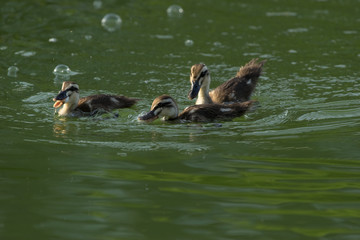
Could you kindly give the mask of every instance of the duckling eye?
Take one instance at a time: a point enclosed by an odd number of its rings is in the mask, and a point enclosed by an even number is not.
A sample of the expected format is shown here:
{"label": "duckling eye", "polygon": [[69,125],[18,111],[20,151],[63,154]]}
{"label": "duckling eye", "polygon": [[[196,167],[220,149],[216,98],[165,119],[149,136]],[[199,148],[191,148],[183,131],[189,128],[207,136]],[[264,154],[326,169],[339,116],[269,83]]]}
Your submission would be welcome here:
{"label": "duckling eye", "polygon": [[156,106],[159,108],[161,108],[166,107],[170,105],[171,104],[167,102],[165,103],[160,103]]}
{"label": "duckling eye", "polygon": [[204,77],[208,72],[207,70],[202,72],[201,73],[200,78]]}
{"label": "duckling eye", "polygon": [[169,108],[173,107],[172,106],[172,103],[170,102],[159,102],[153,109],[154,111],[158,109]]}
{"label": "duckling eye", "polygon": [[79,89],[73,86],[68,89],[66,90],[69,91],[78,91]]}

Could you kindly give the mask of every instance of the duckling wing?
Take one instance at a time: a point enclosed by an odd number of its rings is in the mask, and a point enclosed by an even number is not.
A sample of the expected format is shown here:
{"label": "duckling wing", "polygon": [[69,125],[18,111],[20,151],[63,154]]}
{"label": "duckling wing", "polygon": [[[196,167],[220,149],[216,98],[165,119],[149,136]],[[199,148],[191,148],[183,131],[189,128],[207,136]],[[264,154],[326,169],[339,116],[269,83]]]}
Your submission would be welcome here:
{"label": "duckling wing", "polygon": [[187,107],[184,111],[180,113],[178,118],[182,120],[184,120],[192,122],[209,122],[214,120],[218,114],[217,113],[216,109],[210,106],[216,104],[202,104],[200,105],[195,105]]}
{"label": "duckling wing", "polygon": [[247,101],[247,102],[228,104],[230,105],[218,104],[210,104],[194,105],[187,108],[179,115],[179,119],[195,122],[209,122],[217,120],[223,120],[230,119],[244,115],[247,110],[251,107],[253,101]]}
{"label": "duckling wing", "polygon": [[139,100],[137,99],[130,98],[123,96],[109,95],[103,94],[99,94],[101,95],[93,95],[86,97],[81,98],[78,105],[77,109],[78,109],[84,112],[93,112],[101,109],[106,111],[110,111],[114,109],[131,107],[133,105]]}
{"label": "duckling wing", "polygon": [[266,60],[258,62],[258,58],[253,59],[246,64],[240,68],[235,77],[222,84],[212,91],[209,94],[212,99],[214,103],[235,102],[242,102],[250,100],[251,95],[255,88],[259,78],[262,72],[262,68]]}
{"label": "duckling wing", "polygon": [[257,80],[261,74],[263,65],[266,63],[266,60],[265,60],[258,62],[258,58],[254,58],[256,59],[253,59],[243,66],[241,67],[240,68],[236,75],[238,77],[242,77],[246,79],[253,79]]}
{"label": "duckling wing", "polygon": [[214,103],[238,102],[241,102],[249,100],[252,93],[255,88],[256,84],[256,82],[247,79],[242,77],[235,77],[222,84],[209,93],[210,96]]}

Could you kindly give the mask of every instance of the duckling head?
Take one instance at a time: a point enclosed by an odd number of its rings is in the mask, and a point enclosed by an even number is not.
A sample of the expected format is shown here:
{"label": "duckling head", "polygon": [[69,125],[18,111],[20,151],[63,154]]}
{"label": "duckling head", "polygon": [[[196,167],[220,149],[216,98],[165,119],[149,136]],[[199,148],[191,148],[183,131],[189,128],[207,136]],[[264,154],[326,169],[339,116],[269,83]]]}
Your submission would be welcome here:
{"label": "duckling head", "polygon": [[62,85],[62,88],[58,95],[52,100],[55,101],[55,102],[53,106],[54,108],[58,108],[65,104],[73,106],[74,109],[77,105],[79,100],[79,85],[74,82],[69,81],[65,81]]}
{"label": "duckling head", "polygon": [[163,95],[154,99],[150,111],[144,115],[138,117],[139,122],[140,121],[144,121],[149,122],[153,121],[158,118],[162,118],[164,120],[169,120],[177,118],[178,114],[178,107],[174,99],[171,97],[167,95]]}
{"label": "duckling head", "polygon": [[196,64],[191,67],[190,79],[191,87],[190,92],[189,90],[188,98],[191,100],[197,97],[199,92],[201,88],[205,87],[207,92],[210,84],[210,75],[209,71],[206,66],[207,65],[200,63],[202,64]]}

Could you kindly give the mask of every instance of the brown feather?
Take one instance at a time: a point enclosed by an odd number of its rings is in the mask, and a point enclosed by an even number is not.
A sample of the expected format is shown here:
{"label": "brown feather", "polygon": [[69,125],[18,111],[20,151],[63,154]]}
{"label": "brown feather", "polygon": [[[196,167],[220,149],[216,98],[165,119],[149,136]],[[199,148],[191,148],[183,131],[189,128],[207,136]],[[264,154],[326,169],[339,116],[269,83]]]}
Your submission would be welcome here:
{"label": "brown feather", "polygon": [[263,65],[266,61],[257,62],[258,59],[253,59],[245,65],[240,68],[235,77],[222,84],[209,93],[211,98],[214,103],[237,102],[242,102],[250,100],[251,95],[255,88],[258,80],[261,74]]}
{"label": "brown feather", "polygon": [[228,104],[229,105],[217,104],[205,104],[195,105],[188,107],[180,114],[178,118],[182,120],[190,121],[195,122],[210,122],[216,120],[227,120],[242,116],[249,110],[254,101],[247,101],[247,102]]}
{"label": "brown feather", "polygon": [[81,98],[80,99],[77,108],[74,110],[80,110],[83,112],[92,112],[99,109],[106,111],[109,111],[120,108],[126,108],[130,107],[135,104],[138,100],[138,99],[129,98],[124,96],[108,95],[104,94],[101,94],[97,95],[93,95]]}
{"label": "brown feather", "polygon": [[78,84],[72,81],[64,81],[62,85],[61,91],[63,91],[67,89],[70,85],[74,85],[78,87]]}
{"label": "brown feather", "polygon": [[236,75],[236,77],[240,77],[241,78],[243,77],[249,79],[255,78],[258,79],[262,72],[262,68],[266,61],[267,60],[260,61],[262,62],[257,62],[258,60],[258,58],[254,58],[256,59],[253,59],[245,65],[241,67],[240,68]]}

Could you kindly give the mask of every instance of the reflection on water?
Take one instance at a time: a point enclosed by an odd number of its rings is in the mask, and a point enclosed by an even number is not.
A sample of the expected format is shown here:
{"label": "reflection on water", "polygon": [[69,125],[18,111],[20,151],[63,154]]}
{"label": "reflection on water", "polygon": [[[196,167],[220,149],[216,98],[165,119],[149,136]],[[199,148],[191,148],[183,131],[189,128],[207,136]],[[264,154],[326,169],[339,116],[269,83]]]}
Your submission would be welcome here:
{"label": "reflection on water", "polygon": [[[127,164],[121,165],[121,169],[105,169],[88,172],[79,171],[73,173],[74,177],[100,182],[113,182],[114,186],[93,192],[85,190],[84,195],[91,199],[98,200],[98,215],[103,216],[107,213],[106,206],[111,206],[120,209],[124,206],[129,212],[141,210],[147,218],[147,225],[157,228],[159,224],[167,224],[175,229],[185,227],[184,235],[189,234],[193,235],[204,234],[206,238],[212,239],[211,235],[221,233],[225,236],[238,236],[249,237],[254,235],[261,236],[266,238],[284,234],[285,228],[293,236],[302,238],[306,237],[331,236],[348,230],[357,214],[348,214],[336,203],[346,197],[349,204],[357,202],[357,188],[350,179],[357,179],[358,171],[346,173],[349,169],[358,168],[355,161],[341,161],[319,162],[312,160],[296,159],[258,159],[240,160],[241,156],[230,155],[227,161],[220,162],[213,158],[199,159],[190,159],[186,161],[189,173],[160,170],[147,170],[136,165]],[[153,204],[156,199],[156,195],[164,199],[161,208]],[[339,227],[337,221],[340,217],[350,225],[343,224]],[[195,175],[191,172],[198,168],[201,172]],[[305,227],[304,221],[312,224],[311,228]],[[126,220],[119,216],[118,221],[122,222]],[[257,186],[249,188],[249,182]],[[134,234],[144,231],[137,229]],[[199,202],[200,199],[208,199],[204,202]],[[326,224],[331,227],[326,227],[318,222]],[[117,204],[115,199],[122,199]],[[343,193],[341,197],[337,192]],[[202,170],[207,168],[208,172]]]}
{"label": "reflection on water", "polygon": [[10,77],[17,77],[17,73],[19,70],[19,68],[15,66],[10,66],[8,69],[8,74],[6,74]]}
{"label": "reflection on water", "polygon": [[171,151],[175,150],[179,152],[186,153],[190,153],[196,151],[203,151],[208,149],[208,146],[203,146],[199,144],[193,144],[173,142],[161,142],[157,141],[151,142],[130,142],[132,143],[115,141],[111,142],[106,142],[100,141],[102,142],[86,141],[79,141],[80,144],[85,143],[83,144],[89,145],[104,146],[126,151],[139,151],[162,150]]}
{"label": "reflection on water", "polygon": [[67,121],[67,119],[65,118],[57,118],[59,119],[54,119],[54,123],[53,128],[54,136],[59,137],[66,137],[68,133],[69,134],[78,134],[79,132],[79,123],[75,121]]}

